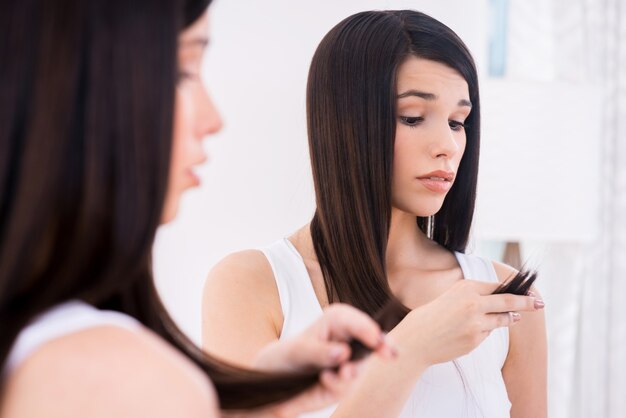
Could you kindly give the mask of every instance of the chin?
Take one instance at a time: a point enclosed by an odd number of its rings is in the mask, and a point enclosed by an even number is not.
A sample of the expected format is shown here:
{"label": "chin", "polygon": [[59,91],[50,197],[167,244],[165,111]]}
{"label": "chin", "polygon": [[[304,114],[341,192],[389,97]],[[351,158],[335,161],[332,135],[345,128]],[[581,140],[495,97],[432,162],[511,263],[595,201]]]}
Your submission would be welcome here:
{"label": "chin", "polygon": [[163,225],[169,223],[174,220],[178,212],[178,205],[167,205],[167,203],[161,217],[160,224]]}
{"label": "chin", "polygon": [[409,212],[413,214],[418,217],[426,217],[436,215],[441,209],[443,205],[443,200],[439,202],[433,202],[430,204],[423,204],[426,203],[422,201],[420,205],[413,208]]}
{"label": "chin", "polygon": [[431,196],[424,196],[418,197],[414,195],[406,199],[399,199],[392,203],[392,206],[401,211],[417,217],[426,217],[436,215],[441,209],[444,203],[445,197],[438,198]]}

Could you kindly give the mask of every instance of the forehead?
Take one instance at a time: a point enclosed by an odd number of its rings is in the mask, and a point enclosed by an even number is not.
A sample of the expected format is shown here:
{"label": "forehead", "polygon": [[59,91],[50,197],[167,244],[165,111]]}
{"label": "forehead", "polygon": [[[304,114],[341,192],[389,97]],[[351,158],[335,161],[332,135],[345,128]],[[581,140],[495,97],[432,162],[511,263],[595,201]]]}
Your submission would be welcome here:
{"label": "forehead", "polygon": [[469,99],[469,91],[467,82],[457,71],[446,65],[435,61],[411,56],[404,61],[400,66],[398,72],[397,84],[398,94],[407,90],[414,89],[439,95],[447,92],[462,96],[455,99]]}

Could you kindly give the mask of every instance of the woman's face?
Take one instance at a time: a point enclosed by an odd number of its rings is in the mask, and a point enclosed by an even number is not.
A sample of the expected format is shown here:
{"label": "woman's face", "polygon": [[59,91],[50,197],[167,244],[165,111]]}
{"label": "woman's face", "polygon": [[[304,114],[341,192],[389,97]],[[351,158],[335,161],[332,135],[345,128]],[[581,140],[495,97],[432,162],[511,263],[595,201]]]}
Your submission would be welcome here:
{"label": "woman's face", "polygon": [[468,84],[457,71],[441,63],[411,56],[399,68],[397,82],[397,117],[392,184],[392,206],[397,209],[418,216],[431,216],[439,211],[446,195],[452,186],[466,145],[466,135],[463,123],[471,112]]}
{"label": "woman's face", "polygon": [[180,197],[185,190],[199,185],[200,181],[197,175],[193,172],[193,168],[203,163],[208,159],[204,151],[202,141],[208,135],[218,132],[223,125],[219,114],[212,101],[202,80],[200,72],[204,52],[208,43],[208,32],[209,28],[208,17],[206,13],[179,35],[178,64],[179,77],[176,88],[172,148],[168,185],[161,221],[165,223],[171,221],[177,213]]}

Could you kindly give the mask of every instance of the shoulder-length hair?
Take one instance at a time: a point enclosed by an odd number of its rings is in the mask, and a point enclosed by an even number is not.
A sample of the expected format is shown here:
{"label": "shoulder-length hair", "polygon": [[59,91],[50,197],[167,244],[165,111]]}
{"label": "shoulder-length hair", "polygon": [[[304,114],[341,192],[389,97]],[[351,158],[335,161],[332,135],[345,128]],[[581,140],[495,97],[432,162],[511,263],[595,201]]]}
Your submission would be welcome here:
{"label": "shoulder-length hair", "polygon": [[102,309],[111,309],[131,315],[180,350],[208,374],[215,385],[223,409],[251,408],[287,399],[317,382],[315,372],[301,375],[268,374],[235,368],[205,355],[180,331],[163,306],[155,288],[151,267],[151,249],[164,204],[172,143],[174,94],[177,75],[177,38],[179,31],[197,19],[211,0],[93,0],[28,0],[0,2],[0,370],[19,332],[40,313],[67,300],[80,299]]}
{"label": "shoulder-length hair", "polygon": [[[468,84],[472,110],[466,121],[467,145],[454,183],[435,219],[434,240],[449,250],[464,252],[467,243],[473,215],[478,167],[480,124],[480,112],[477,74],[471,54],[458,36],[448,27],[435,19],[417,11],[404,10],[400,11],[367,11],[350,16],[334,27],[323,39],[312,59],[307,86],[307,117],[309,144],[317,206],[311,225],[314,246],[323,274],[329,300],[349,303],[371,314],[379,310],[391,296],[386,276],[385,258],[391,214],[391,190],[393,155],[396,126],[396,79],[399,66],[409,57],[413,56],[440,62],[457,71]],[[418,217],[417,222],[423,230],[425,221]]]}

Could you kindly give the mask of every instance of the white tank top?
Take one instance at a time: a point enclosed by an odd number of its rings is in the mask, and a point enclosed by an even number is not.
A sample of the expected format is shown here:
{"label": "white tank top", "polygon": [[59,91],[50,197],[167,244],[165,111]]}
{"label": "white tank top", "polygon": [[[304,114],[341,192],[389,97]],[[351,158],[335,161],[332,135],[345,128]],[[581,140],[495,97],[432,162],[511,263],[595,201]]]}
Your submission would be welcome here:
{"label": "white tank top", "polygon": [[[501,418],[510,417],[510,405],[501,370],[506,359],[509,347],[508,327],[495,329],[478,347],[468,354],[450,362],[434,365],[426,369],[418,381],[402,411],[399,418]],[[271,265],[278,289],[284,320],[281,339],[297,335],[322,315],[322,310],[314,291],[312,284],[302,257],[288,239],[282,239],[262,250]],[[498,283],[498,278],[491,262],[482,258],[456,252],[455,255],[465,278]],[[329,417],[337,406],[332,406],[321,411],[304,415],[301,417],[314,418],[322,418]]]}
{"label": "white tank top", "polygon": [[24,360],[44,344],[58,338],[93,327],[102,326],[116,326],[132,330],[136,330],[141,327],[140,323],[135,319],[119,312],[99,310],[81,301],[74,300],[63,303],[52,308],[39,315],[20,332],[10,351],[0,377],[0,382],[4,381]]}

